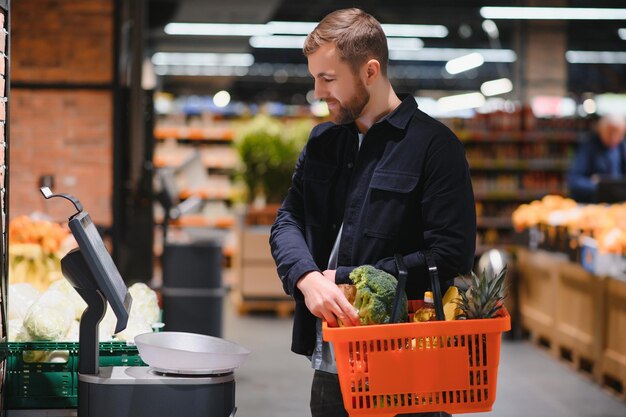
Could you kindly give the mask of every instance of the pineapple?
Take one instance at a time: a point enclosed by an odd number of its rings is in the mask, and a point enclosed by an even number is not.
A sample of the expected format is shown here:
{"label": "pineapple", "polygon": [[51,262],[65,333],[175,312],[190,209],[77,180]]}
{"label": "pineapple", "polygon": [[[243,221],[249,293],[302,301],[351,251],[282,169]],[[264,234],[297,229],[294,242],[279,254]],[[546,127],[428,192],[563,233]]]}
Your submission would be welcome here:
{"label": "pineapple", "polygon": [[472,272],[469,281],[469,287],[467,291],[461,291],[458,305],[461,312],[456,319],[471,319],[492,318],[497,316],[499,312],[503,307],[504,293],[504,285],[507,269],[506,265],[498,274],[491,278],[489,278],[484,270],[479,277]]}

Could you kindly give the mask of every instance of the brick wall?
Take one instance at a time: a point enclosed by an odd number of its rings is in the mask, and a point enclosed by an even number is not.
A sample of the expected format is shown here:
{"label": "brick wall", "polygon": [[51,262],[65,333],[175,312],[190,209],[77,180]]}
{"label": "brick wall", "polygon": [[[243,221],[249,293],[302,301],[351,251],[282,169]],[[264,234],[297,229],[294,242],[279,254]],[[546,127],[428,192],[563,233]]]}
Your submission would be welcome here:
{"label": "brick wall", "polygon": [[[42,175],[53,175],[56,191],[69,193],[78,196],[96,223],[110,225],[112,220],[112,90],[97,88],[112,83],[112,66],[113,0],[26,0],[12,2],[11,55],[11,80],[13,84],[10,102],[10,217],[37,211],[46,213],[58,220],[65,220],[71,212],[66,202],[45,202],[38,192],[39,180]],[[28,88],[36,84],[72,84],[72,88]]]}

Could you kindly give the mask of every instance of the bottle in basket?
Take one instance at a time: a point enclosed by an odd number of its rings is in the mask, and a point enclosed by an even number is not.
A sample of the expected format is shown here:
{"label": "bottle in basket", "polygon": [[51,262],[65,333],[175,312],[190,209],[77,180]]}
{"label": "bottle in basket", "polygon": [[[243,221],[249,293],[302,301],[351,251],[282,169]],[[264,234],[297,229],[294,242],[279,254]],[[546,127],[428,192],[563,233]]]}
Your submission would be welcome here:
{"label": "bottle in basket", "polygon": [[424,295],[424,305],[415,312],[414,317],[414,322],[419,322],[436,321],[436,314],[432,292],[426,291]]}

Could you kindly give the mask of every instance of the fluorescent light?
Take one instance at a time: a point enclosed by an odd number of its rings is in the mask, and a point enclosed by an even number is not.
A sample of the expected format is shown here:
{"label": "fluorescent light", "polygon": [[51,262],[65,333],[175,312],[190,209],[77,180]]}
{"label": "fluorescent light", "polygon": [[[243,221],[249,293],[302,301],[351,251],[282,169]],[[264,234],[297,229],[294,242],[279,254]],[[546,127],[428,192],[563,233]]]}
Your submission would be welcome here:
{"label": "fluorescent light", "polygon": [[396,24],[381,24],[383,30],[388,37],[416,37],[439,38],[445,38],[448,34],[448,29],[442,25],[418,25]]}
{"label": "fluorescent light", "polygon": [[482,27],[486,34],[492,39],[497,39],[499,36],[499,31],[497,26],[493,20],[492,20],[487,19],[482,22]]}
{"label": "fluorescent light", "polygon": [[474,93],[470,93],[443,97],[438,100],[438,105],[441,110],[450,112],[453,111],[481,107],[485,102],[485,97],[480,93],[476,92]]}
{"label": "fluorescent light", "polygon": [[288,36],[290,35],[273,36],[254,36],[250,38],[249,43],[252,47],[257,48],[272,48],[295,49],[302,49],[306,38],[306,36]]}
{"label": "fluorescent light", "polygon": [[[271,21],[266,24],[246,24],[224,23],[170,23],[165,26],[165,33],[172,35],[192,35],[215,36],[259,36],[275,34],[294,35],[307,35],[317,26],[318,22],[303,22]],[[394,24],[382,24],[382,27],[388,37],[414,37],[445,38],[448,34],[448,29],[442,25],[416,25]]]}
{"label": "fluorescent light", "polygon": [[246,67],[251,66],[254,62],[254,58],[252,54],[242,53],[185,53],[163,52],[157,52],[152,57],[152,63],[155,65],[176,65],[199,66],[241,66]]}
{"label": "fluorescent light", "polygon": [[522,19],[545,20],[626,20],[626,8],[580,8],[558,7],[481,7],[480,13],[483,18],[490,19]]}
{"label": "fluorescent light", "polygon": [[[294,49],[302,49],[306,36],[282,35],[272,35],[268,36],[252,36],[249,41],[250,45],[255,48],[271,48]],[[423,47],[423,40],[416,38],[388,38],[388,46],[389,50],[397,50],[402,51],[406,50],[411,51],[417,50]]]}
{"label": "fluorescent light", "polygon": [[421,39],[417,38],[407,38],[389,37],[388,39],[387,37],[388,47],[389,50],[398,50],[396,51],[405,50],[417,50],[423,48],[424,43]]}
{"label": "fluorescent light", "polygon": [[269,34],[266,24],[243,24],[221,23],[168,23],[164,29],[165,33],[172,35],[192,35],[215,36],[246,36],[265,35]]}
{"label": "fluorescent light", "polygon": [[626,28],[622,28],[618,29],[618,35],[622,40],[626,40]]}
{"label": "fluorescent light", "polygon": [[484,58],[480,53],[476,52],[471,53],[457,58],[452,59],[446,63],[445,68],[447,72],[454,75],[481,66],[484,62]]}
{"label": "fluorescent light", "polygon": [[508,92],[512,91],[513,87],[512,83],[509,79],[505,78],[501,78],[483,83],[480,88],[483,95],[487,96],[491,96],[508,93]]}
{"label": "fluorescent light", "polygon": [[299,22],[277,21],[271,21],[266,24],[267,29],[270,34],[285,34],[302,35],[306,35],[312,31],[316,27],[318,23],[314,22]]}
{"label": "fluorescent light", "polygon": [[157,65],[154,72],[158,75],[192,76],[209,76],[240,77],[246,76],[250,70],[246,67],[220,66],[201,66],[179,65]]}
{"label": "fluorescent light", "polygon": [[450,48],[425,48],[415,51],[390,51],[390,60],[397,60],[424,61],[448,61],[475,52],[481,54],[485,62],[515,62],[517,58],[516,54],[513,50],[505,49],[472,49]]}
{"label": "fluorescent light", "polygon": [[575,64],[626,64],[626,52],[608,51],[580,51],[570,50],[565,53],[566,60],[570,63]]}

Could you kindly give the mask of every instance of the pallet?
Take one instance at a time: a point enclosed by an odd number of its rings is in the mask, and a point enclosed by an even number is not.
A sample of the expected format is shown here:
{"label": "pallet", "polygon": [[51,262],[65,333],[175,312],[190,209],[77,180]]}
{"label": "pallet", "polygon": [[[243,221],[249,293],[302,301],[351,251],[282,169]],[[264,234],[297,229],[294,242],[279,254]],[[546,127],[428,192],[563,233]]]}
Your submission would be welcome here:
{"label": "pallet", "polygon": [[241,315],[246,315],[255,312],[270,312],[275,314],[280,317],[290,317],[293,313],[296,304],[291,299],[287,299],[268,297],[247,297],[240,294],[233,294],[234,302],[238,312]]}
{"label": "pallet", "polygon": [[605,373],[602,376],[601,385],[613,394],[624,401],[626,401],[626,379],[616,378]]}
{"label": "pallet", "polygon": [[571,349],[565,346],[559,345],[558,347],[559,359],[569,365],[573,369],[587,376],[593,380],[595,380],[595,375],[594,371],[597,365],[594,360],[578,353],[575,349]]}

